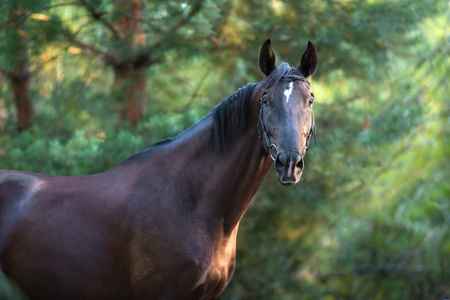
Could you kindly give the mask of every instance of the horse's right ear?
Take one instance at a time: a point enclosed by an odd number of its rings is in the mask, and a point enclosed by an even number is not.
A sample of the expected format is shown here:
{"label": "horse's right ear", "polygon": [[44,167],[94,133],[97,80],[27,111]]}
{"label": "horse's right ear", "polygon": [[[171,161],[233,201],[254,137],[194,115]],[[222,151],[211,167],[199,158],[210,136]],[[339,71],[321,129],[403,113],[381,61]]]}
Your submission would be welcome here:
{"label": "horse's right ear", "polygon": [[261,48],[259,59],[259,63],[261,71],[267,76],[276,68],[275,61],[275,54],[271,46],[271,40],[269,39],[264,42],[264,43]]}

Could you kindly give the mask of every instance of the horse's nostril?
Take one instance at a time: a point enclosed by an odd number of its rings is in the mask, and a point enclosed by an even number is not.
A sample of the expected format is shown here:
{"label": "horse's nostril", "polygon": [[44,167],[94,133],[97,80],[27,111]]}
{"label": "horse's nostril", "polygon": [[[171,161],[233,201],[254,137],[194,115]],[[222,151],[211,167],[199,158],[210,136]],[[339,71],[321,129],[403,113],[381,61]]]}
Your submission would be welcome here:
{"label": "horse's nostril", "polygon": [[304,163],[302,158],[299,158],[301,159],[297,162],[296,167],[300,169],[303,169],[304,167]]}
{"label": "horse's nostril", "polygon": [[284,164],[282,160],[281,159],[281,155],[278,155],[275,162],[275,168],[278,169],[284,168]]}

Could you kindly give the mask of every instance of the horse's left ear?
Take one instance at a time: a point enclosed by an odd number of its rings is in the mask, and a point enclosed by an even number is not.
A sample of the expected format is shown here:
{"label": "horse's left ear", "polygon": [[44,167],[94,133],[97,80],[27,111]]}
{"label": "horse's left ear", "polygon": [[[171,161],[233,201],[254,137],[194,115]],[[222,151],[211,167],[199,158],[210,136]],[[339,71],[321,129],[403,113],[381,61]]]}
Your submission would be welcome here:
{"label": "horse's left ear", "polygon": [[309,40],[307,48],[304,53],[301,59],[300,65],[299,65],[298,69],[301,73],[301,74],[307,78],[311,77],[314,73],[317,67],[317,52],[314,44],[310,41]]}

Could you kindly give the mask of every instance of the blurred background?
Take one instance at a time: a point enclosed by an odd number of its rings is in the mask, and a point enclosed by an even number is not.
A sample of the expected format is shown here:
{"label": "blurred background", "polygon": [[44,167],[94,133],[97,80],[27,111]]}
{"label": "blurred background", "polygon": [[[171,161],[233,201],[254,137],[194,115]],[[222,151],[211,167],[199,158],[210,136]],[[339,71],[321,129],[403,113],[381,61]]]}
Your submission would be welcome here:
{"label": "blurred background", "polygon": [[[265,40],[270,37],[279,63],[286,61],[296,67],[309,39],[316,44],[320,65],[311,83],[317,100],[314,105],[318,145],[312,145],[306,156],[306,166],[302,182],[291,188],[280,186],[271,170],[241,222],[237,246],[237,267],[232,281],[220,299],[450,299],[450,84],[450,6],[446,0],[326,0],[320,1],[258,0],[198,0],[194,1],[146,0],[1,0],[0,12],[0,168],[63,175],[81,175],[101,172],[161,139],[178,134],[199,120],[228,95],[249,82],[257,82],[263,79],[258,63],[259,50]],[[15,285],[0,277],[0,297],[19,298]]]}

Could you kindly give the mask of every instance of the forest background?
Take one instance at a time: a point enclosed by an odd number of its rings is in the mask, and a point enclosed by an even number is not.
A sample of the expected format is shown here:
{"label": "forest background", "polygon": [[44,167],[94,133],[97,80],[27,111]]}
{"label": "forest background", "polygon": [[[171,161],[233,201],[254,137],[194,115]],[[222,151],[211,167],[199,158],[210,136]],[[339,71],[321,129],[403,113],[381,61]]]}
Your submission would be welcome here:
{"label": "forest background", "polygon": [[[280,186],[271,170],[241,223],[237,246],[237,267],[232,281],[220,299],[450,299],[450,113],[449,85],[450,13],[449,2],[444,0],[326,0],[320,1],[258,0],[187,0],[181,1],[107,0],[2,0],[0,9],[0,168],[63,175],[83,175],[101,172],[161,139],[176,135],[198,121],[227,96],[248,82],[257,82],[263,79],[257,63],[260,45],[270,37],[279,62],[286,60],[296,67],[309,39],[315,43],[319,53],[319,67],[311,83],[317,99],[314,105],[318,142],[308,150],[304,180],[293,188]],[[19,297],[15,285],[0,277],[0,297]]]}

